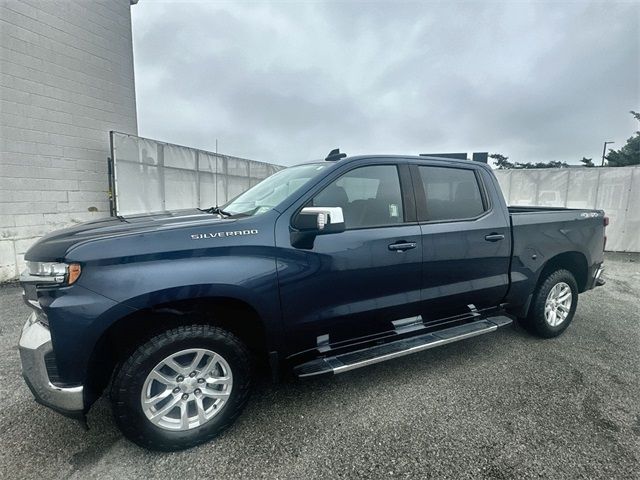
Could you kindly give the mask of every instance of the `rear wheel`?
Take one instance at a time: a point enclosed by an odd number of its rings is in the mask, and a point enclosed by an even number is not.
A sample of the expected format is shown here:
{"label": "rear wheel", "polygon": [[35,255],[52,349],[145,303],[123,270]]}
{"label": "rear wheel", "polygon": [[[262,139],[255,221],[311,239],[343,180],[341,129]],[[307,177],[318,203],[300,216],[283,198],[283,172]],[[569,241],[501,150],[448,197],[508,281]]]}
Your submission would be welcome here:
{"label": "rear wheel", "polygon": [[561,334],[570,324],[577,308],[578,294],[577,284],[572,273],[565,269],[561,269],[547,274],[536,288],[529,313],[525,321],[525,325],[532,333],[545,338],[555,337]]}
{"label": "rear wheel", "polygon": [[200,325],[193,325],[169,330],[154,337],[137,349],[123,364],[115,376],[111,392],[112,403],[116,422],[126,437],[138,444],[148,448],[167,451],[188,448],[210,440],[231,424],[240,413],[248,397],[250,382],[250,354],[245,345],[231,333],[216,327]]}

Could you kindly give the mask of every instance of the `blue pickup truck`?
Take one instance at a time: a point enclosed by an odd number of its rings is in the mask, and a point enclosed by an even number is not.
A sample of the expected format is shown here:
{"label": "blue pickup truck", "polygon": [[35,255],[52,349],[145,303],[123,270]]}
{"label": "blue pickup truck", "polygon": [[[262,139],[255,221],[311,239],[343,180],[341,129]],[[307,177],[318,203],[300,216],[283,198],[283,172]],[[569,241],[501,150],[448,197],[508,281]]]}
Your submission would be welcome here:
{"label": "blue pickup truck", "polygon": [[255,365],[267,365],[275,380],[285,373],[299,377],[336,374],[497,330],[517,320],[535,335],[554,338],[568,327],[576,311],[578,294],[602,284],[606,218],[603,211],[559,208],[507,207],[491,167],[477,162],[413,156],[368,156],[348,157],[334,150],[325,160],[287,168],[271,176],[223,206],[98,220],[55,232],[39,240],[26,254],[27,268],[21,278],[25,301],[33,310],[22,331],[19,346],[24,378],[39,403],[81,420],[98,397],[108,390],[116,422],[127,438],[150,449],[169,450],[187,448],[209,440],[233,422],[247,401]]}

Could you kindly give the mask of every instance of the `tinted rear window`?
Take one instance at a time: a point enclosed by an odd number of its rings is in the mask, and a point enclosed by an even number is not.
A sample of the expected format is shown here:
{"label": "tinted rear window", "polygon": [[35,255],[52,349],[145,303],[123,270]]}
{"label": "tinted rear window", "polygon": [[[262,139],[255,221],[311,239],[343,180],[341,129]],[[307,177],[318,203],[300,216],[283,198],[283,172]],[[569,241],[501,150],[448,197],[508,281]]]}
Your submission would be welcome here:
{"label": "tinted rear window", "polygon": [[419,170],[426,194],[426,201],[427,221],[457,220],[477,217],[485,210],[478,182],[473,170],[452,168],[421,166]]}

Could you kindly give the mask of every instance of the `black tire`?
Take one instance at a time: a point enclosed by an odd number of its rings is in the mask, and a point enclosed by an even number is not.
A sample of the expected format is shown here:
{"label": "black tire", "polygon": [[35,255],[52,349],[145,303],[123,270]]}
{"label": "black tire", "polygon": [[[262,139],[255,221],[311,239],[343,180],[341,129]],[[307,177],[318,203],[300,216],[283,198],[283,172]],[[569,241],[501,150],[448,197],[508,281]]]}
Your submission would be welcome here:
{"label": "black tire", "polygon": [[[543,338],[550,338],[555,337],[564,332],[571,322],[576,311],[578,299],[578,289],[576,281],[573,275],[570,271],[564,269],[560,269],[548,273],[541,279],[534,293],[528,315],[523,322],[525,327],[532,333]],[[560,324],[553,326],[548,322],[545,316],[545,305],[550,292],[554,287],[562,282],[569,286],[572,295],[570,308],[567,316]]]}
{"label": "black tire", "polygon": [[[240,414],[248,399],[251,381],[251,358],[249,350],[236,336],[220,328],[206,325],[191,325],[178,327],[161,333],[153,337],[135,350],[129,358],[125,360],[115,375],[111,388],[111,401],[116,424],[127,438],[139,445],[152,450],[173,451],[189,448],[209,441],[231,425]],[[147,376],[156,365],[168,356],[190,348],[205,348],[218,354],[226,360],[232,372],[233,382],[230,395],[218,413],[203,425],[184,431],[173,431],[162,428],[153,423],[145,416],[141,403],[142,389]]]}

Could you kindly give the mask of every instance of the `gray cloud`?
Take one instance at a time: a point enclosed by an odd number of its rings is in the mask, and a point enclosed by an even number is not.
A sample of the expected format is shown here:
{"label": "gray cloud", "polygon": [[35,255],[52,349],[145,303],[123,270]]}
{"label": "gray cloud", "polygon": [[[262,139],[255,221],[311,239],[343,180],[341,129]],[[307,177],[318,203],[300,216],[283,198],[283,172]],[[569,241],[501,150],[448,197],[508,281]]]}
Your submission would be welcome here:
{"label": "gray cloud", "polygon": [[635,2],[436,3],[414,2],[320,2],[307,3],[179,2],[170,3],[144,0],[132,8],[140,135],[211,150],[219,139],[220,152],[288,165],[322,156],[337,145],[350,154],[488,150],[503,153],[518,161],[561,160],[576,164],[583,156],[599,158],[603,140],[615,140],[619,146],[637,129],[627,110],[640,108],[640,5]]}

